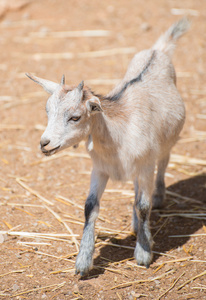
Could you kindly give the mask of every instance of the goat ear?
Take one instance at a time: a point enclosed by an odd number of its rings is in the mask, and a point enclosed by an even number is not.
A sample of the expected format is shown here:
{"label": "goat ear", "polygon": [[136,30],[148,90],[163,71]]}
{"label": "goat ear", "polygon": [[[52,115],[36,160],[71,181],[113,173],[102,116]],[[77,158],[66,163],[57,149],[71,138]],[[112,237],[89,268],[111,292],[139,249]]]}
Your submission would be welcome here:
{"label": "goat ear", "polygon": [[37,83],[44,88],[44,90],[50,94],[53,94],[55,90],[56,90],[59,85],[59,84],[48,80],[42,79],[29,73],[26,73],[26,76],[32,80]]}
{"label": "goat ear", "polygon": [[86,106],[89,112],[92,113],[102,112],[103,111],[102,109],[100,100],[96,97],[94,97],[86,101]]}

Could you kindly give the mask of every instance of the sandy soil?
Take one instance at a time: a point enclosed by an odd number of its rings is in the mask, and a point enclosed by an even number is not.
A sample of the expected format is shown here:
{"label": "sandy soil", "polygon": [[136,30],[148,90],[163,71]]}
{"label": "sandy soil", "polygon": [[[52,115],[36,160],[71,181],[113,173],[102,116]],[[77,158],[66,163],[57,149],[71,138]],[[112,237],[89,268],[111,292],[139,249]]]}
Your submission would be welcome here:
{"label": "sandy soil", "polygon": [[[0,108],[0,246],[0,299],[185,299],[206,299],[206,228],[204,224],[206,216],[206,151],[206,127],[205,123],[206,109],[205,67],[206,59],[206,2],[199,0],[168,1],[112,0],[98,1],[90,0],[46,0],[34,1],[20,9],[3,11],[0,23],[0,69],[1,73]],[[58,82],[64,72],[68,84],[78,84],[82,79],[96,91],[100,93],[107,93],[118,79],[122,78],[129,62],[134,53],[151,46],[161,33],[184,14],[188,14],[192,22],[191,30],[180,40],[173,59],[177,74],[177,84],[186,104],[187,118],[180,140],[173,150],[173,154],[181,155],[179,163],[174,155],[167,171],[166,182],[168,191],[164,209],[151,212],[151,226],[154,239],[154,259],[149,269],[137,266],[133,257],[133,249],[136,239],[130,234],[133,196],[133,185],[129,182],[125,184],[110,182],[101,202],[101,213],[96,225],[96,243],[94,268],[84,279],[74,274],[74,264],[77,251],[74,241],[80,242],[84,221],[83,206],[89,187],[91,163],[82,144],[77,150],[68,149],[46,161],[39,149],[39,140],[47,121],[45,109],[47,94],[39,87],[25,77],[24,72],[31,72],[48,79]],[[69,37],[55,32],[82,31],[83,30],[108,30],[107,35],[95,37]],[[126,49],[126,53],[112,54],[106,51],[112,49]],[[36,236],[19,237],[18,232],[36,233]],[[72,238],[69,229],[77,236]]]}

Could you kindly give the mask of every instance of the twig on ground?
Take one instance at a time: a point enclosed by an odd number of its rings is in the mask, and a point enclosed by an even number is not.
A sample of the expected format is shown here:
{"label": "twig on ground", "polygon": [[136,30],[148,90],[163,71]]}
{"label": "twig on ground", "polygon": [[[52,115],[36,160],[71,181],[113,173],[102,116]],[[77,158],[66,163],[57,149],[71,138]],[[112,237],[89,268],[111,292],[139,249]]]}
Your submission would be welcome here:
{"label": "twig on ground", "polygon": [[126,272],[124,272],[121,270],[112,269],[107,267],[100,266],[96,265],[96,267],[94,264],[94,268],[99,269],[99,268],[102,269],[107,270],[113,273],[118,273],[116,274],[125,275],[123,276],[128,277],[128,273],[127,275]]}
{"label": "twig on ground", "polygon": [[16,180],[19,185],[21,185],[21,186],[32,194],[34,195],[41,200],[46,203],[50,205],[55,205],[50,201],[46,199],[46,198],[42,196],[36,191],[31,188],[26,184],[22,182],[22,179],[17,177]]}
{"label": "twig on ground", "polygon": [[14,206],[12,207],[19,206],[24,207],[22,206],[29,207],[44,208],[43,205],[25,204],[27,203],[10,203],[6,202],[4,203],[2,202],[1,201],[0,206],[8,206],[6,205],[10,206]]}
{"label": "twig on ground", "polygon": [[193,234],[179,235],[172,235],[167,237],[173,238],[177,238],[178,236],[178,238],[187,237],[195,237],[202,236],[206,236],[206,232],[205,234],[203,233],[201,234]]}
{"label": "twig on ground", "polygon": [[166,195],[172,196],[177,198],[185,200],[187,203],[187,201],[190,202],[202,204],[202,202],[193,198],[188,197],[180,195],[180,194],[167,190],[166,191]]}
{"label": "twig on ground", "polygon": [[0,274],[0,277],[2,277],[15,273],[21,273],[25,271],[25,269],[21,270],[23,269],[19,270],[15,270],[2,274]]}
{"label": "twig on ground", "polygon": [[162,278],[172,273],[173,272],[175,271],[171,270],[159,276],[149,279],[142,279],[134,281],[123,283],[118,285],[111,288],[111,290],[118,288],[122,288],[130,286],[134,284],[136,284],[150,282],[161,279]]}
{"label": "twig on ground", "polygon": [[197,278],[201,277],[202,276],[206,275],[206,270],[201,273],[191,278],[184,283],[180,286],[178,287],[178,291],[179,290],[184,287],[184,286]]}
{"label": "twig on ground", "polygon": [[199,159],[192,157],[185,156],[176,154],[172,154],[171,157],[170,162],[183,165],[199,165],[206,166],[206,160],[202,159]]}
{"label": "twig on ground", "polygon": [[[22,232],[12,231],[10,231],[14,229],[13,227],[11,230],[7,231],[0,231],[0,234],[6,234],[12,236],[19,236],[27,238],[37,238],[44,239],[53,240],[57,241],[70,242],[70,240],[64,239],[63,238],[68,237],[74,237],[79,235],[69,234],[58,234],[46,233]],[[60,237],[64,237],[62,238],[58,238]]]}
{"label": "twig on ground", "polygon": [[160,214],[160,218],[161,217],[165,218],[164,217],[168,218],[166,219],[167,221],[169,217],[174,217],[174,216],[187,218],[198,219],[206,219],[206,214],[202,213],[197,213],[199,214],[193,213],[172,213],[168,214]]}
{"label": "twig on ground", "polygon": [[49,207],[46,205],[44,205],[45,208],[52,213],[55,218],[61,223],[65,226],[65,228],[69,231],[72,236],[72,239],[75,245],[77,251],[79,251],[79,244],[73,233],[73,232],[69,226],[64,222],[60,216]]}
{"label": "twig on ground", "polygon": [[157,298],[157,300],[159,300],[171,290],[176,284],[179,280],[185,273],[184,271],[173,283],[166,291]]}
{"label": "twig on ground", "polygon": [[155,237],[166,224],[168,222],[169,218],[168,217],[158,229],[153,236],[153,239]]}
{"label": "twig on ground", "polygon": [[[37,61],[48,59],[65,59],[84,58],[104,57],[108,56],[124,54],[129,54],[134,53],[136,52],[136,48],[132,47],[127,47],[129,48],[115,48],[111,49],[94,51],[78,53],[69,52],[53,53],[36,53],[32,55],[30,55],[30,59],[33,59]],[[17,53],[17,56],[22,57],[22,53]]]}
{"label": "twig on ground", "polygon": [[51,243],[41,242],[24,242],[18,241],[17,244],[22,245],[28,246],[26,245],[31,246],[32,246],[41,245],[39,246],[44,245],[49,245],[47,246],[53,245]]}
{"label": "twig on ground", "polygon": [[[115,247],[128,249],[133,250],[136,248],[134,247],[121,245],[107,242],[103,241],[100,242],[95,245],[98,246],[102,244],[105,245],[107,245]],[[155,251],[151,251],[155,254],[156,254],[164,256],[168,256],[174,258],[176,257],[168,254]]]}
{"label": "twig on ground", "polygon": [[50,157],[45,157],[40,160],[34,162],[30,164],[31,166],[47,162],[60,158],[68,156],[68,157],[81,158],[90,159],[90,156],[86,154],[82,153],[78,153],[70,152],[66,151],[68,152],[59,153],[54,155]]}
{"label": "twig on ground", "polygon": [[158,265],[163,265],[171,263],[179,262],[192,260],[193,257],[186,257],[184,258],[176,259],[168,261],[162,262],[158,262],[154,264]]}
{"label": "twig on ground", "polygon": [[25,129],[25,126],[16,124],[15,125],[11,124],[1,124],[0,127],[0,131],[9,130],[14,130]]}
{"label": "twig on ground", "polygon": [[50,290],[52,288],[56,286],[57,288],[60,287],[61,287],[67,283],[65,282],[64,282],[60,284],[55,284],[42,287],[32,289],[28,290],[23,290],[23,291],[16,294],[12,295],[12,297],[16,297],[21,295],[26,294],[40,290]]}
{"label": "twig on ground", "polygon": [[111,31],[105,30],[83,30],[81,31],[65,31],[49,32],[51,31],[44,33],[46,32],[31,32],[30,35],[33,38],[68,38],[73,37],[71,38],[86,37],[102,37],[111,35]]}
{"label": "twig on ground", "polygon": [[69,268],[60,270],[53,271],[48,274],[53,274],[66,273],[73,271],[74,271],[76,270],[72,267]]}

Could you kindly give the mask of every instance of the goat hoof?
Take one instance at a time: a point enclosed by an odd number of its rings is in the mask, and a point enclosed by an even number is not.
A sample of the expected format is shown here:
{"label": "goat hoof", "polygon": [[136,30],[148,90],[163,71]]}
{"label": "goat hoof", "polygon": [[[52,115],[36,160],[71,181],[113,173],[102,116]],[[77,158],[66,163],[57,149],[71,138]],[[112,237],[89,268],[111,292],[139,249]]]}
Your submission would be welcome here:
{"label": "goat hoof", "polygon": [[76,269],[75,271],[75,275],[81,274],[80,275],[81,277],[85,276],[89,271],[89,269],[81,270],[83,271],[79,270]]}
{"label": "goat hoof", "polygon": [[147,268],[149,268],[150,264],[152,260],[152,255],[149,245],[147,245],[147,249],[147,250],[143,249],[146,248],[146,247],[143,247],[137,242],[134,254],[135,257],[138,265],[143,265]]}
{"label": "goat hoof", "polygon": [[[150,264],[147,264],[145,266],[148,270],[150,266]],[[142,266],[142,264],[138,263],[137,264],[138,266]]]}
{"label": "goat hoof", "polygon": [[75,270],[75,275],[81,274],[79,275],[82,277],[86,275],[86,273],[84,272],[82,272]]}
{"label": "goat hoof", "polygon": [[92,256],[93,251],[92,253],[88,253],[84,251],[82,251],[78,254],[75,265],[76,269],[76,274],[80,274],[82,276],[86,275],[92,267],[93,263]]}
{"label": "goat hoof", "polygon": [[154,194],[152,198],[152,209],[159,209],[163,207],[164,197],[164,195],[160,194]]}

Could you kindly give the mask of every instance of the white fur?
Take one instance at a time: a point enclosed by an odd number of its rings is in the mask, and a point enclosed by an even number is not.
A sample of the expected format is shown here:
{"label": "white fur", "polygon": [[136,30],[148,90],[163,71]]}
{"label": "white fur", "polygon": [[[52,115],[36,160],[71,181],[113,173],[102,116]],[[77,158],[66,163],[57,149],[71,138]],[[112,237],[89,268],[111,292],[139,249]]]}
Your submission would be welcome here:
{"label": "white fur", "polygon": [[[82,274],[86,273],[92,265],[92,257],[94,246],[94,225],[99,209],[99,202],[109,177],[115,180],[133,180],[135,184],[135,201],[133,215],[133,228],[138,235],[135,255],[137,262],[148,266],[152,258],[151,248],[152,240],[149,225],[149,218],[153,196],[153,205],[157,207],[162,205],[165,191],[164,176],[169,158],[170,150],[177,140],[185,119],[185,110],[183,102],[176,88],[176,78],[174,69],[170,56],[177,40],[188,28],[188,23],[186,19],[182,19],[171,27],[156,43],[151,49],[142,51],[134,56],[122,81],[105,97],[99,97],[87,90],[83,90],[83,81],[77,88],[69,89],[64,83],[64,76],[60,85],[29,75],[28,76],[47,90],[51,95],[47,103],[48,125],[41,139],[42,150],[46,155],[50,155],[65,148],[77,144],[82,140],[86,141],[87,148],[93,162],[94,168],[91,179],[90,193],[86,203],[85,211],[86,215],[86,222],[80,249],[75,269]],[[156,163],[159,169],[154,190],[154,170]],[[119,93],[122,95],[118,100],[110,100]],[[132,81],[141,74],[141,79],[135,82]],[[73,121],[73,117],[82,117],[77,121]],[[124,89],[125,83],[131,83]],[[88,94],[84,99],[84,93]],[[121,89],[125,92],[120,93]]]}

